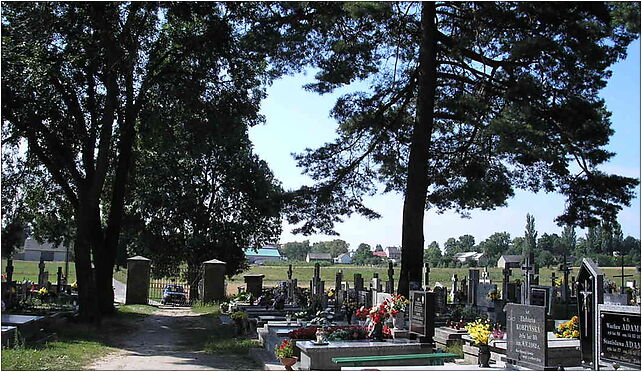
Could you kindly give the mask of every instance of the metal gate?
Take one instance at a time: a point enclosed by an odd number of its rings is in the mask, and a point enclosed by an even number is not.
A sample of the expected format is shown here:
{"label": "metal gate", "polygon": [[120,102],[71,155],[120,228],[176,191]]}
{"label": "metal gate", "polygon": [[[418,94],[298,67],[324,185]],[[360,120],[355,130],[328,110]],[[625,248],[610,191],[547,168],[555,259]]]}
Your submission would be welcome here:
{"label": "metal gate", "polygon": [[188,279],[188,270],[182,267],[178,272],[170,274],[164,273],[155,273],[153,266],[151,270],[149,290],[148,301],[150,305],[192,305],[198,302],[198,296],[191,296],[191,290],[193,286],[198,286],[198,276],[194,283],[190,283]]}

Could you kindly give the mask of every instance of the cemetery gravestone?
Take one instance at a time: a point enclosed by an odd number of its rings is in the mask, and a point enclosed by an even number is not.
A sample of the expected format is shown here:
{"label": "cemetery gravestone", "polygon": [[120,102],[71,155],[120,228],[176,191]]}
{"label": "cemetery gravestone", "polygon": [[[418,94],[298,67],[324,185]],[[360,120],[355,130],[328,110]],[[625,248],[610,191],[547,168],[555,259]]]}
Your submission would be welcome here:
{"label": "cemetery gravestone", "polygon": [[354,288],[356,291],[360,291],[364,290],[364,281],[362,275],[358,273],[355,273],[354,276]]}
{"label": "cemetery gravestone", "polygon": [[467,300],[468,298],[468,303],[472,305],[476,305],[477,295],[477,291],[479,283],[479,269],[469,269],[468,289]]}
{"label": "cemetery gravestone", "polygon": [[476,298],[475,300],[475,304],[480,307],[490,308],[494,308],[494,303],[489,297],[489,293],[496,290],[497,286],[494,284],[486,284],[480,283],[482,284],[478,284],[476,293],[475,294]]}
{"label": "cemetery gravestone", "polygon": [[385,291],[388,293],[394,293],[394,280],[393,278],[394,274],[394,270],[392,261],[388,261],[388,281],[386,281],[386,287]]}
{"label": "cemetery gravestone", "polygon": [[539,370],[545,369],[547,358],[547,333],[545,328],[546,320],[545,307],[509,303],[505,306],[507,327],[507,359],[512,364],[534,369]]}
{"label": "cemetery gravestone", "polygon": [[434,324],[435,310],[434,306],[435,302],[434,293],[423,291],[410,291],[410,325],[409,327],[410,333],[417,335],[422,343],[432,344],[434,335]]}
{"label": "cemetery gravestone", "polygon": [[423,288],[427,291],[430,285],[430,268],[428,263],[424,263],[423,265],[422,272],[423,284]]}
{"label": "cemetery gravestone", "polygon": [[537,306],[542,306],[546,308],[547,315],[551,313],[552,291],[552,287],[540,286],[531,286],[530,290],[531,292],[529,297],[530,305]]}
{"label": "cemetery gravestone", "polygon": [[248,274],[243,276],[246,284],[246,291],[252,294],[253,301],[257,300],[262,295],[263,287],[263,282],[264,274]]}
{"label": "cemetery gravestone", "polygon": [[457,274],[453,274],[452,278],[451,279],[452,285],[450,294],[452,303],[457,303],[458,297],[457,292],[458,294],[458,279]]}
{"label": "cemetery gravestone", "polygon": [[588,258],[584,258],[578,274],[576,286],[578,297],[578,310],[580,334],[580,346],[582,363],[590,368],[596,369],[599,354],[598,347],[598,343],[595,338],[597,333],[596,326],[599,321],[597,311],[599,304],[603,303],[603,284],[604,276],[602,272],[594,262]]}
{"label": "cemetery gravestone", "polygon": [[446,288],[440,287],[435,287],[433,291],[435,299],[435,313],[438,314],[445,314],[447,311],[447,292]]}
{"label": "cemetery gravestone", "polygon": [[601,304],[598,308],[599,316],[599,324],[597,337],[599,349],[599,361],[601,365],[612,365],[619,364],[631,368],[640,369],[641,365],[640,360],[640,339],[641,335],[640,328],[640,308],[635,306],[628,306],[606,305]]}

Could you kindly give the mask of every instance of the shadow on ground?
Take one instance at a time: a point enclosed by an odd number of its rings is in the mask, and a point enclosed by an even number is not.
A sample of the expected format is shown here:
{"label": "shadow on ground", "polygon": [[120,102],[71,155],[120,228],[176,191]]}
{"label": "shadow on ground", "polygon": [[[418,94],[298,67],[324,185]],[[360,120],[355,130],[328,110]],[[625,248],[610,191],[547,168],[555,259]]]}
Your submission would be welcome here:
{"label": "shadow on ground", "polygon": [[253,370],[262,368],[248,357],[247,348],[253,344],[251,340],[238,340],[234,338],[234,328],[220,323],[217,317],[205,314],[193,314],[188,307],[163,307],[151,315],[143,317],[133,314],[121,314],[106,321],[101,330],[109,347],[118,348],[117,352],[99,360],[89,367],[93,369],[104,370],[194,370],[211,369],[234,370]]}

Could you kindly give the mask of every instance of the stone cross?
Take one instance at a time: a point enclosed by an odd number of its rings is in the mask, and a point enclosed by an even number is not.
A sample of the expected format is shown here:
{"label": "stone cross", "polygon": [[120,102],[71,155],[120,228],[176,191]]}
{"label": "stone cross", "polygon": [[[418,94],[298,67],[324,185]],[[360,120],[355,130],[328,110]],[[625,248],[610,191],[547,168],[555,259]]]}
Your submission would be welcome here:
{"label": "stone cross", "polygon": [[453,275],[451,279],[452,283],[451,296],[451,301],[454,303],[456,303],[456,297],[458,289],[458,278],[457,274],[453,274]]}
{"label": "stone cross", "polygon": [[491,284],[490,276],[488,271],[488,267],[486,265],[483,270],[481,274],[481,278],[482,278],[481,282],[485,284]]}
{"label": "stone cross", "polygon": [[551,287],[556,287],[556,280],[558,279],[555,272],[552,272],[551,275]]}
{"label": "stone cross", "polygon": [[343,299],[342,288],[343,275],[342,270],[339,270],[335,275],[335,309],[338,310],[342,305]]}
{"label": "stone cross", "polygon": [[624,256],[621,251],[620,253],[621,261],[621,275],[614,275],[614,278],[621,278],[621,291],[620,293],[624,294],[625,292],[625,278],[627,277],[631,277],[634,275],[628,274],[625,275],[624,270],[625,269],[624,264]]}
{"label": "stone cross", "polygon": [[320,278],[320,265],[317,261],[314,266],[314,277],[316,278]]}
{"label": "stone cross", "polygon": [[509,267],[505,267],[502,271],[503,278],[502,281],[502,299],[507,301],[508,299],[508,286],[512,272]]}
{"label": "stone cross", "polygon": [[570,297],[569,292],[568,279],[571,269],[567,261],[567,257],[565,253],[563,257],[563,262],[558,269],[563,273],[563,279],[561,291],[561,298],[563,302],[568,303],[569,297]]}
{"label": "stone cross", "polygon": [[8,259],[7,262],[6,271],[7,279],[7,283],[11,283],[12,281],[13,274],[14,270],[13,261],[12,259]]}
{"label": "stone cross", "polygon": [[388,280],[386,284],[386,292],[391,294],[394,293],[394,280],[393,278],[394,274],[394,270],[392,261],[388,261]]}
{"label": "stone cross", "polygon": [[423,287],[426,291],[427,290],[429,289],[430,281],[430,268],[428,263],[424,263],[423,266],[422,271],[423,283]]}
{"label": "stone cross", "polygon": [[47,286],[48,278],[48,273],[45,272],[45,264],[43,259],[41,257],[38,267],[39,267],[38,284],[39,287],[43,287]]}
{"label": "stone cross", "polygon": [[62,283],[62,275],[63,277],[62,271],[62,267],[59,266],[57,272],[57,293],[60,293],[62,288],[61,289]]}
{"label": "stone cross", "polygon": [[525,279],[522,290],[522,304],[530,304],[530,291],[531,285],[533,285],[535,269],[534,260],[534,255],[531,251],[527,257],[527,261],[525,265],[522,265],[521,269]]}
{"label": "stone cross", "polygon": [[571,296],[573,297],[577,297],[576,289],[577,290],[576,284],[576,280],[575,276],[572,276],[571,279],[571,289],[570,287],[571,292]]}

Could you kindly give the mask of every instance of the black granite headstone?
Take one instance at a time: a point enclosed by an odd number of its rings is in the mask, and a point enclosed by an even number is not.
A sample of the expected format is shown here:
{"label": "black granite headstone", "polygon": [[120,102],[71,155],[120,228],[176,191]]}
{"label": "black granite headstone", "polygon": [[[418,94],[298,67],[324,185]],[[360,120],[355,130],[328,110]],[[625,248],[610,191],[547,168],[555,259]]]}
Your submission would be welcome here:
{"label": "black granite headstone", "polygon": [[507,327],[507,350],[506,355],[509,363],[512,364],[538,370],[542,370],[546,368],[547,353],[546,311],[544,307],[509,303],[505,307]]}
{"label": "black granite headstone", "polygon": [[604,276],[602,272],[594,262],[588,258],[584,258],[578,274],[576,286],[577,290],[577,301],[579,321],[581,360],[584,365],[589,368],[596,369],[598,361],[598,344],[596,337],[598,320],[597,315],[597,309],[598,305],[603,303],[603,284]]}
{"label": "black granite headstone", "polygon": [[608,364],[612,365],[617,364],[623,365],[632,368],[640,369],[641,365],[640,358],[640,339],[641,335],[640,326],[640,307],[631,306],[599,305],[599,345],[600,365]]}
{"label": "black granite headstone", "polygon": [[410,333],[418,335],[423,343],[433,343],[434,332],[435,302],[434,293],[423,291],[410,291],[410,322],[409,329]]}
{"label": "black granite headstone", "polygon": [[535,286],[535,285],[530,288],[531,293],[529,297],[530,305],[537,306],[542,306],[546,308],[547,314],[551,315],[550,314],[551,310],[552,292],[552,288],[544,286]]}

